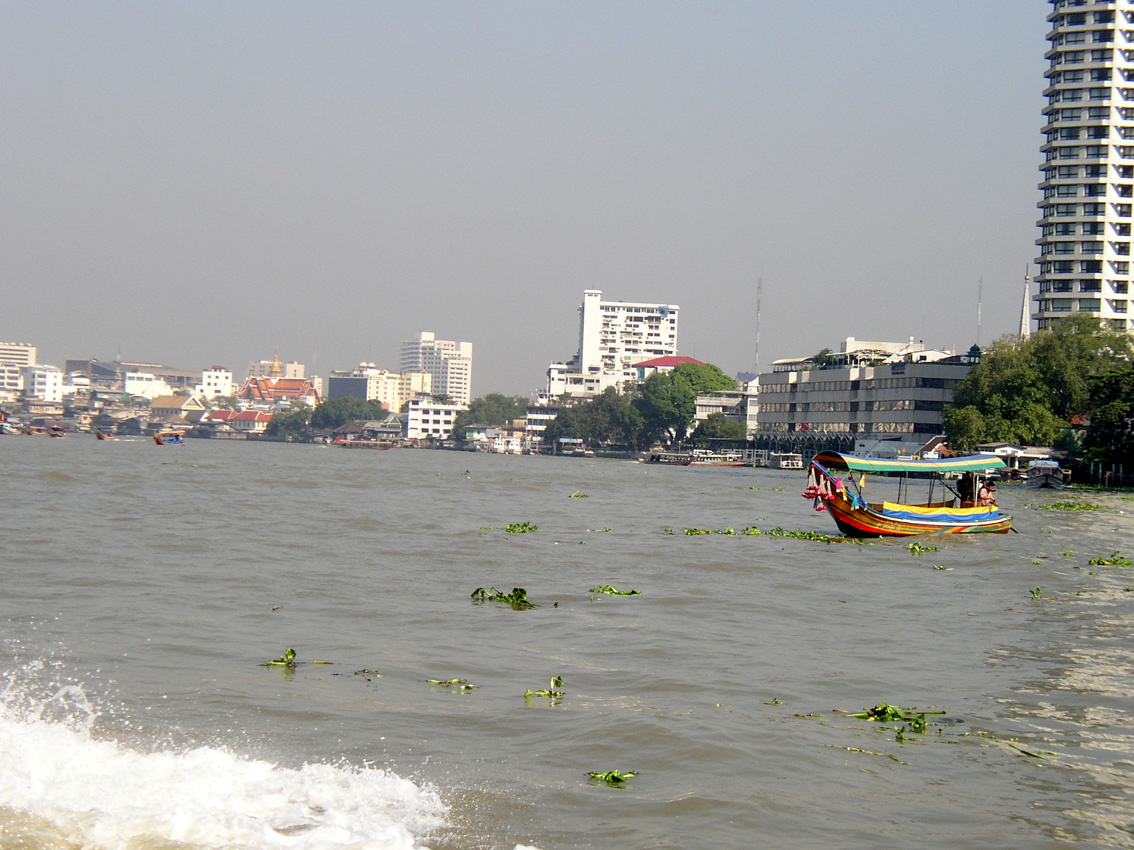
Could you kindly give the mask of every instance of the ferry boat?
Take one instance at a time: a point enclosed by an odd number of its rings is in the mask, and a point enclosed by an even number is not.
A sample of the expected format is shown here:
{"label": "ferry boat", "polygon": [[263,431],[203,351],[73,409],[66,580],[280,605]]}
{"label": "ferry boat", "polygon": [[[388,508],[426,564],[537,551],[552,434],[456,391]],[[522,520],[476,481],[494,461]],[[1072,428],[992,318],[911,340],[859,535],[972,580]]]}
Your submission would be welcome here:
{"label": "ferry boat", "polygon": [[[813,499],[816,510],[829,512],[840,530],[850,537],[900,536],[933,533],[1006,533],[1011,529],[1012,517],[1000,512],[997,504],[973,505],[972,494],[979,492],[977,477],[1005,466],[1004,461],[989,454],[932,460],[903,458],[893,459],[869,458],[825,450],[813,457],[808,472],[808,485],[802,496]],[[866,473],[897,473],[898,491],[895,501],[868,501],[863,494],[866,486]],[[910,501],[910,475],[920,476],[929,487],[925,501]],[[951,480],[958,484],[955,490],[951,485]],[[948,480],[945,475],[960,476]]]}
{"label": "ferry boat", "polygon": [[741,452],[715,452],[707,450],[694,450],[688,460],[684,461],[683,465],[698,466],[744,467],[750,465],[744,458]]}

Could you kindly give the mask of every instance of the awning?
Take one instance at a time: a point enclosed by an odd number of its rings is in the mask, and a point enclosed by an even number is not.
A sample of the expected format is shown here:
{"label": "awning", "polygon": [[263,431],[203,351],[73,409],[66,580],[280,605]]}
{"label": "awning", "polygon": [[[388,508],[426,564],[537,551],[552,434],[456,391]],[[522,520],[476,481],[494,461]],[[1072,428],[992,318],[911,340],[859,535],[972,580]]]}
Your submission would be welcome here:
{"label": "awning", "polygon": [[863,472],[909,472],[925,473],[970,472],[1001,468],[1007,466],[1002,459],[993,455],[972,455],[952,458],[928,459],[896,458],[892,459],[864,457],[839,452],[825,451],[815,455],[812,460],[829,469],[846,469]]}

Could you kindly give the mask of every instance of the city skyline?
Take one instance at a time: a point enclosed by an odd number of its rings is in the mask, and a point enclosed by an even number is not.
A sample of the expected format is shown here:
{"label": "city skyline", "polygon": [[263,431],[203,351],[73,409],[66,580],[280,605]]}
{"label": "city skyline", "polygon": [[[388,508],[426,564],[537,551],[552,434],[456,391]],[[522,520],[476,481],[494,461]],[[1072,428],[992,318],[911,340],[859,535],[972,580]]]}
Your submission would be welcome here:
{"label": "city skyline", "polygon": [[815,19],[776,3],[623,4],[312,7],[290,3],[184,6],[7,3],[0,38],[0,126],[7,142],[0,160],[0,273],[5,289],[0,338],[36,344],[42,363],[82,357],[158,362],[184,369],[223,363],[234,370],[276,352],[320,375],[368,361],[394,368],[400,344],[425,329],[478,346],[472,393],[529,394],[544,385],[546,365],[574,354],[581,293],[600,288],[610,299],[681,305],[681,352],[735,373],[755,366],[757,281],[763,280],[759,363],[813,353],[844,338],[920,339],[932,347],[961,349],[1017,330],[1022,279],[1035,256],[1047,4],[970,2],[908,5],[887,12],[875,3],[847,2]]}

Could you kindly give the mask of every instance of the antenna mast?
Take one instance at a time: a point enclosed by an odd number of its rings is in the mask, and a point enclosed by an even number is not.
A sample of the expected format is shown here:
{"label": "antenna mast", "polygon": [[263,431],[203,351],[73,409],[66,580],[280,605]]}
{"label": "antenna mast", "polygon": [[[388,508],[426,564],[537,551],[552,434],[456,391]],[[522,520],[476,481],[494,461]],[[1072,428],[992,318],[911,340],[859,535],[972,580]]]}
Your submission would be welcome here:
{"label": "antenna mast", "polygon": [[978,284],[978,303],[977,326],[977,333],[976,344],[979,348],[981,337],[982,310],[983,296],[983,276],[980,276]]}
{"label": "antenna mast", "polygon": [[757,287],[756,312],[755,360],[754,365],[754,375],[759,376],[759,366],[760,362],[759,355],[761,312],[762,288],[762,277],[759,277]]}

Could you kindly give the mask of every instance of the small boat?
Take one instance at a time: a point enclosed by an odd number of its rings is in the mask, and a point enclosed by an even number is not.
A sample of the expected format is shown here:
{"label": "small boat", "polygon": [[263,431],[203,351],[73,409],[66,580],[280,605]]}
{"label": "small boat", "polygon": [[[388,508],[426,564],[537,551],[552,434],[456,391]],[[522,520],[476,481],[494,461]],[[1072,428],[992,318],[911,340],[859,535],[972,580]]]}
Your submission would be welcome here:
{"label": "small boat", "polygon": [[803,469],[802,455],[797,453],[774,453],[770,455],[768,464],[770,468],[781,469]]}
{"label": "small boat", "polygon": [[1037,460],[1031,462],[1026,472],[1025,482],[1029,487],[1060,489],[1066,486],[1067,480],[1067,475],[1060,467],[1058,462],[1053,460]]}
{"label": "small boat", "polygon": [[117,436],[112,432],[107,432],[100,429],[95,431],[97,440],[102,440],[106,441],[115,440]]}
{"label": "small boat", "polygon": [[187,445],[184,438],[185,430],[162,430],[154,433],[153,437],[156,445],[179,446]]}
{"label": "small boat", "polygon": [[48,430],[49,436],[55,438],[65,438],[67,434],[66,430],[60,426],[51,426]]}
{"label": "small boat", "polygon": [[[899,536],[932,533],[1006,533],[1011,529],[1012,517],[1000,512],[995,504],[973,505],[972,494],[979,492],[976,476],[1006,466],[1001,459],[986,454],[933,460],[905,458],[889,459],[863,457],[826,450],[813,457],[808,472],[808,486],[802,496],[814,499],[815,509],[829,511],[839,529],[849,537]],[[867,501],[863,495],[867,473],[898,473],[898,493],[895,501]],[[910,502],[908,493],[911,474],[922,478],[929,487],[926,501]],[[957,489],[953,489],[950,482],[957,482]],[[939,493],[934,500],[935,487]]]}

